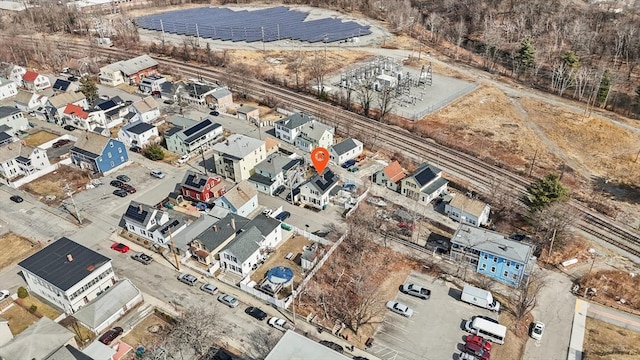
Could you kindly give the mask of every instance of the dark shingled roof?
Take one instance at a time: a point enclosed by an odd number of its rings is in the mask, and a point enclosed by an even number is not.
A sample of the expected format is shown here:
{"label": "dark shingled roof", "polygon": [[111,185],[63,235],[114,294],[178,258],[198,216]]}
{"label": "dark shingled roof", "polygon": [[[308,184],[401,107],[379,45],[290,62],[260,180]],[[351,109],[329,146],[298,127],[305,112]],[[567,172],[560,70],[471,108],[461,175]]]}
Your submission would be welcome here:
{"label": "dark shingled roof", "polygon": [[129,132],[140,135],[154,128],[154,126],[148,123],[142,122],[127,128],[126,130]]}
{"label": "dark shingled roof", "polygon": [[[107,257],[95,251],[73,241],[64,236],[56,241],[17,264],[22,268],[34,274],[63,291],[66,291],[86,277],[91,275],[92,272],[111,260]],[[71,255],[73,261],[69,261],[67,255]]]}
{"label": "dark shingled roof", "polygon": [[412,176],[421,187],[426,185],[438,177],[438,175],[441,171],[440,169],[432,165],[428,164],[423,164],[420,168],[416,170]]}

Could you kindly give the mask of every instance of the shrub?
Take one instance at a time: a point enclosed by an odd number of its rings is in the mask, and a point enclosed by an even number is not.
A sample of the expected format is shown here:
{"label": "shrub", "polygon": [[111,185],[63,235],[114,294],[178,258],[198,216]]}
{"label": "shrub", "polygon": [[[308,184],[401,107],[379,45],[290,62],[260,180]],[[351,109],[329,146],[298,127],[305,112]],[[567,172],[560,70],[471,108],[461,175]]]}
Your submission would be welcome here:
{"label": "shrub", "polygon": [[158,144],[154,144],[146,147],[144,151],[143,155],[149,159],[152,160],[156,161],[161,160],[164,158],[164,151],[161,146],[157,145]]}
{"label": "shrub", "polygon": [[26,288],[22,287],[19,287],[17,291],[17,294],[19,298],[23,299],[29,296],[29,294]]}
{"label": "shrub", "polygon": [[33,314],[34,313],[36,312],[37,308],[37,306],[35,305],[31,305],[28,310],[29,312]]}

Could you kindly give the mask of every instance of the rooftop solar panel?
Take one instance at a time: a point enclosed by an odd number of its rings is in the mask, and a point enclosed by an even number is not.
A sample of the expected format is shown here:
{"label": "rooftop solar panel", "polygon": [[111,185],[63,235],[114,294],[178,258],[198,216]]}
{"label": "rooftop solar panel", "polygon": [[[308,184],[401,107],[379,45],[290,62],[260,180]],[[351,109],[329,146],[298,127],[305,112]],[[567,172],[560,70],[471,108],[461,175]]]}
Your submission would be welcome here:
{"label": "rooftop solar panel", "polygon": [[193,126],[185,130],[184,133],[185,136],[190,136],[208,126],[212,124],[211,120],[207,119],[204,120],[199,122]]}

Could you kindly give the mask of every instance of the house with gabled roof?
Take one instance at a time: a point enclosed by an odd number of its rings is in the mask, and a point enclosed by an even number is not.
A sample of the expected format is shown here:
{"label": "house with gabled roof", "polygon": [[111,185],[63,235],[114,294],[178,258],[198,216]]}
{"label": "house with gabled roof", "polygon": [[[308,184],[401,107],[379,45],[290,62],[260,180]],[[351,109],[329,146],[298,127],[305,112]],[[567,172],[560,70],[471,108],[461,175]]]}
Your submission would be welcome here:
{"label": "house with gabled roof", "polygon": [[339,165],[349,160],[354,159],[360,155],[363,151],[363,143],[356,139],[351,138],[347,138],[342,141],[328,148],[330,156],[330,160],[335,164]]}
{"label": "house with gabled roof", "polygon": [[333,173],[330,169],[325,169],[322,174],[317,174],[305,183],[300,186],[300,202],[305,205],[322,210],[326,209],[327,205],[329,204],[330,200],[339,190],[337,187],[339,179],[337,175]]}
{"label": "house with gabled roof", "polygon": [[260,244],[264,241],[264,237],[260,231],[255,227],[250,228],[242,231],[221,250],[219,254],[221,264],[221,268],[244,277],[250,274],[253,264],[257,264],[262,256],[260,252]]}
{"label": "house with gabled roof", "polygon": [[463,194],[459,194],[453,193],[453,198],[445,204],[445,213],[449,215],[450,218],[463,224],[468,224],[474,226],[482,226],[487,225],[489,221],[490,209],[489,205],[477,199],[472,198]]}
{"label": "house with gabled roof", "polygon": [[375,184],[386,187],[391,190],[398,192],[400,191],[401,181],[403,179],[406,177],[406,173],[398,161],[393,161],[381,170],[373,174],[372,179]]}
{"label": "house with gabled roof", "polygon": [[0,78],[0,100],[1,100],[12,97],[17,95],[18,91],[18,87],[16,83],[8,79],[1,77]]}
{"label": "house with gabled roof", "polygon": [[184,101],[197,106],[204,107],[213,107],[216,101],[212,94],[218,90],[218,88],[213,86],[198,82],[190,81],[185,84],[180,88],[179,97]]}
{"label": "house with gabled roof", "polygon": [[18,179],[27,176],[39,177],[53,170],[50,163],[46,150],[35,147],[28,146],[20,142],[10,142],[0,147],[0,182],[12,187],[18,187],[13,183]]}
{"label": "house with gabled roof", "polygon": [[118,139],[128,147],[136,146],[142,148],[154,142],[159,139],[159,134],[157,126],[148,123],[141,120],[136,121],[123,126],[118,132]]}
{"label": "house with gabled roof", "polygon": [[28,90],[35,91],[41,91],[51,87],[51,83],[48,77],[40,74],[35,71],[31,70],[27,70],[22,77],[22,83],[24,87]]}
{"label": "house with gabled roof", "polygon": [[25,130],[29,128],[29,124],[27,118],[25,118],[23,113],[18,109],[14,107],[6,106],[0,106],[0,126],[5,125],[9,127],[14,131]]}
{"label": "house with gabled roof", "polygon": [[10,65],[9,67],[8,74],[8,78],[12,81],[18,85],[18,87],[22,87],[23,85],[22,79],[23,75],[27,72],[27,68],[17,65]]}
{"label": "house with gabled roof", "polygon": [[129,159],[126,147],[121,141],[100,135],[86,130],[78,139],[74,146],[70,150],[72,163],[78,166],[82,169],[87,169],[92,171],[96,174],[104,175],[115,170],[129,162]]}
{"label": "house with gabled roof", "polygon": [[47,103],[48,97],[44,95],[39,94],[35,92],[24,90],[18,90],[16,96],[12,99],[15,103],[15,107],[23,111],[29,112],[40,108]]}
{"label": "house with gabled roof", "polygon": [[210,265],[216,262],[219,251],[223,249],[251,220],[233,213],[228,213],[227,215],[216,221],[192,238],[189,242],[191,256],[199,262],[206,265]]}
{"label": "house with gabled roof", "polygon": [[214,101],[215,107],[223,111],[229,106],[233,105],[233,97],[232,93],[228,89],[223,87],[224,88],[217,88],[211,95]]}
{"label": "house with gabled roof", "polygon": [[187,227],[188,223],[184,220],[175,216],[172,218],[167,211],[160,210],[148,205],[139,202],[131,201],[122,218],[124,222],[124,226],[127,231],[147,240],[152,243],[167,248],[170,241],[170,236],[176,236]]}
{"label": "house with gabled roof", "polygon": [[409,198],[425,203],[429,203],[437,197],[445,193],[447,189],[448,181],[442,177],[443,173],[442,170],[428,163],[423,163],[411,174],[401,180],[401,194]]}
{"label": "house with gabled roof", "polygon": [[257,190],[263,193],[271,194],[280,186],[284,185],[295,186],[298,179],[302,176],[304,161],[302,158],[291,158],[278,153],[273,153],[254,167],[254,172],[248,179],[251,184],[255,186]]}
{"label": "house with gabled roof", "polygon": [[255,166],[266,158],[266,150],[264,141],[240,134],[233,134],[224,141],[216,144],[212,146],[216,173],[237,182],[249,179],[253,171]]}
{"label": "house with gabled roof", "polygon": [[62,119],[64,110],[68,104],[76,105],[84,109],[88,109],[89,105],[87,100],[84,94],[80,92],[65,92],[49,97],[44,104],[48,115],[50,119]]}
{"label": "house with gabled roof", "polygon": [[224,182],[222,177],[215,175],[211,176],[189,170],[187,170],[181,184],[181,189],[183,197],[199,201],[206,202],[212,201],[221,196],[226,192],[228,188],[231,188],[228,183]]}
{"label": "house with gabled roof", "polygon": [[275,134],[277,138],[283,140],[288,143],[294,144],[295,140],[301,131],[303,126],[308,123],[314,119],[310,115],[302,113],[293,113],[285,118],[275,122]]}
{"label": "house with gabled roof", "polygon": [[307,152],[309,152],[318,147],[322,147],[328,149],[332,146],[334,141],[333,137],[334,133],[334,128],[314,120],[302,126],[299,133],[294,142],[295,146]]}
{"label": "house with gabled roof", "polygon": [[246,217],[256,209],[258,205],[258,199],[257,190],[247,181],[243,181],[238,183],[218,198],[213,201],[215,205],[226,209],[235,214]]}
{"label": "house with gabled roof", "polygon": [[194,152],[208,149],[220,139],[224,131],[222,125],[207,117],[201,121],[189,126],[170,129],[164,136],[167,147],[169,151],[179,154],[184,155]]}
{"label": "house with gabled roof", "polygon": [[236,115],[239,119],[243,120],[247,120],[253,123],[258,123],[260,118],[260,110],[257,108],[252,106],[246,105],[242,105],[236,109]]}
{"label": "house with gabled roof", "polygon": [[168,81],[165,77],[158,75],[152,75],[142,79],[139,84],[138,88],[142,94],[146,94],[155,95],[160,93],[161,88],[161,84],[162,84]]}
{"label": "house with gabled roof", "polygon": [[110,259],[99,253],[66,237],[63,237],[48,245],[19,263],[19,267],[31,292],[36,294],[68,314],[72,314],[115,284],[117,280],[112,268]]}
{"label": "house with gabled roof", "polygon": [[0,128],[0,147],[12,143],[16,141],[18,141],[18,139],[15,135],[15,131],[14,131],[9,127],[6,125],[1,125]]}
{"label": "house with gabled roof", "polygon": [[151,96],[146,97],[133,103],[131,106],[132,111],[139,115],[139,118],[144,122],[150,123],[151,122],[159,117],[160,117],[160,109],[158,104],[156,100]]}
{"label": "house with gabled roof", "polygon": [[[62,358],[56,357],[61,349],[71,348],[77,351],[77,344],[75,340],[75,336],[73,332],[52,320],[46,317],[41,317],[39,320],[32,324],[10,341],[0,347],[0,359],[15,360],[43,360],[74,359],[72,358]],[[79,359],[86,360],[86,358],[77,358]]]}
{"label": "house with gabled roof", "polygon": [[79,86],[78,84],[65,79],[56,79],[52,87],[54,94],[59,94],[69,92],[75,92],[79,90]]}
{"label": "house with gabled roof", "polygon": [[115,86],[122,84],[138,84],[143,78],[158,74],[158,63],[148,55],[145,54],[128,60],[119,61],[109,65],[100,68],[99,79],[100,83],[108,85]]}

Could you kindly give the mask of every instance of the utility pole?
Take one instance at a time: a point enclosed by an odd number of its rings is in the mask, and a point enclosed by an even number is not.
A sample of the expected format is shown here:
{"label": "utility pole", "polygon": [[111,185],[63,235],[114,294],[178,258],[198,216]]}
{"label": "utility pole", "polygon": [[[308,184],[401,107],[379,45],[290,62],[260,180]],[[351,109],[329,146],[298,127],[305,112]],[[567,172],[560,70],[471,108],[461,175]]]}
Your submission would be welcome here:
{"label": "utility pole", "polygon": [[174,255],[174,262],[175,260],[177,270],[180,271],[180,268],[177,253],[176,255],[176,250],[175,245],[172,234],[172,230],[170,228],[169,231],[169,236],[171,244],[172,251]]}
{"label": "utility pole", "polygon": [[68,184],[69,183],[65,183],[65,190],[68,196],[69,196],[75,211],[77,220],[78,220],[80,225],[84,224],[83,223],[82,218],[78,209],[73,198],[71,189]]}
{"label": "utility pole", "polygon": [[204,154],[205,152],[202,146],[200,148],[200,152],[202,156],[203,163],[203,167],[205,171],[205,175],[208,175],[208,171],[207,171],[205,155]]}
{"label": "utility pole", "polygon": [[547,257],[549,258],[551,256],[552,252],[552,250],[556,235],[556,229],[554,229],[550,244],[549,253]]}
{"label": "utility pole", "polygon": [[538,152],[538,150],[537,148],[534,154],[534,157],[533,157],[529,173],[529,177],[533,176],[532,175],[532,172],[534,167]]}

